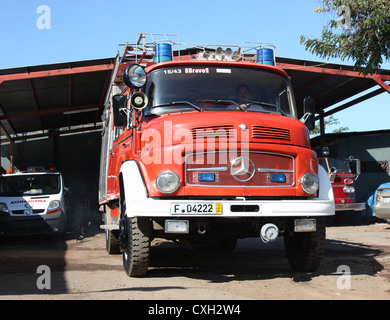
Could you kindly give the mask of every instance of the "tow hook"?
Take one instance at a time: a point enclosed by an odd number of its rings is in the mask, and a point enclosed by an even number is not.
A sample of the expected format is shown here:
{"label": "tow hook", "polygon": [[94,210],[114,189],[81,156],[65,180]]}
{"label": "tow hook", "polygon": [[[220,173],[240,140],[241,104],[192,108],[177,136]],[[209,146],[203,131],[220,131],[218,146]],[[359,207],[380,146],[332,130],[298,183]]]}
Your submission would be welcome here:
{"label": "tow hook", "polygon": [[198,234],[200,235],[204,235],[206,233],[207,229],[207,228],[206,224],[198,224]]}

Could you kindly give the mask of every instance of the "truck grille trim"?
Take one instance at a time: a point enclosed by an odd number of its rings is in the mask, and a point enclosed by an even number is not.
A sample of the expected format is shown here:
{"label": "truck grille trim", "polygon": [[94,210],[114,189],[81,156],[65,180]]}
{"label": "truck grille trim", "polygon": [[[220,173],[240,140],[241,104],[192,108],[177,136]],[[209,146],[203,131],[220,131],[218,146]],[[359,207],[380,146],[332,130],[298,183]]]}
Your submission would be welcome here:
{"label": "truck grille trim", "polygon": [[[225,187],[247,187],[252,188],[277,187],[291,187],[295,185],[295,158],[289,155],[282,154],[252,151],[248,153],[229,154],[229,152],[211,152],[188,154],[186,157],[186,184],[190,186]],[[210,180],[203,180],[203,176],[206,171]],[[198,179],[202,174],[202,180]],[[281,177],[281,181],[276,179]]]}
{"label": "truck grille trim", "polygon": [[259,139],[273,139],[290,140],[290,130],[288,129],[279,128],[263,126],[256,125],[252,125],[252,138]]}
{"label": "truck grille trim", "polygon": [[212,126],[196,127],[191,129],[191,133],[193,138],[195,139],[204,138],[231,138],[229,139],[235,138],[234,128],[233,125],[218,125],[216,126]]}

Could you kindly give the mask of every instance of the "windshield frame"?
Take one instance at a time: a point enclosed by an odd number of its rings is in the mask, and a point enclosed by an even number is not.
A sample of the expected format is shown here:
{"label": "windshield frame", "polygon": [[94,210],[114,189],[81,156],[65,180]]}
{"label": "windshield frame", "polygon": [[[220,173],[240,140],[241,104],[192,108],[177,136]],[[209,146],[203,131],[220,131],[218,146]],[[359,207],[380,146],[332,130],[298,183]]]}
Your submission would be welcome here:
{"label": "windshield frame", "polygon": [[[351,168],[350,167],[349,162],[344,159],[331,157],[320,157],[318,160],[320,165],[322,165],[327,172],[330,173],[334,171],[335,172],[341,174],[352,174]],[[324,166],[325,164],[326,168]]]}
{"label": "windshield frame", "polygon": [[[297,110],[292,86],[284,71],[278,68],[265,65],[250,63],[227,62],[221,63],[206,61],[188,61],[184,64],[181,60],[181,63],[173,62],[161,64],[148,69],[148,80],[143,90],[148,96],[149,100],[149,104],[143,111],[144,116],[156,116],[175,111],[184,112],[189,112],[196,111],[194,107],[199,107],[203,111],[236,111],[273,113],[286,116],[297,119]],[[239,76],[243,78],[245,73],[251,75],[249,82],[260,87],[262,82],[269,84],[259,75],[263,75],[280,83],[280,89],[275,87],[273,98],[277,99],[276,95],[279,94],[280,102],[286,110],[281,110],[277,104],[267,101],[263,101],[257,97],[252,97],[241,103],[231,98],[237,94],[238,84],[242,82],[237,77],[231,78],[236,82],[234,89],[226,90],[230,95],[230,97],[202,97],[198,95],[199,99],[191,99],[190,94],[177,99],[162,98],[159,90],[165,93],[164,85],[169,86],[161,81],[168,80],[170,76],[173,83],[181,80],[174,76],[179,73],[183,74],[184,70],[191,70],[191,67],[193,72],[185,72],[193,77],[194,81],[200,81],[196,79],[197,73],[201,76],[206,73],[215,77],[219,77],[228,84],[228,78],[223,78],[224,73],[228,74],[232,72],[243,73]],[[271,90],[254,90],[256,94],[265,94],[272,96]],[[197,86],[193,86],[193,91],[202,91]],[[285,94],[284,101],[281,101],[281,94]],[[181,92],[177,89],[174,89],[171,93]],[[160,76],[164,72],[165,80]],[[233,101],[230,105],[225,101]],[[183,82],[189,83],[186,78]],[[213,101],[215,106],[210,107]],[[273,104],[273,109],[269,106]],[[207,101],[208,105],[203,104]]]}

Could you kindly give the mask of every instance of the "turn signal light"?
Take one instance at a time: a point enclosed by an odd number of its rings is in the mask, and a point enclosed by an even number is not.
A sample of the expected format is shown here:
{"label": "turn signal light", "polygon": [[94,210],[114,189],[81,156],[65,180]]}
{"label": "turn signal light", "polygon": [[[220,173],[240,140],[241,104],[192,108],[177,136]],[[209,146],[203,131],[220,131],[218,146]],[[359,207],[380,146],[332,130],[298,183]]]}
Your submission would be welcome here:
{"label": "turn signal light", "polygon": [[51,214],[61,211],[61,208],[56,208],[58,209],[51,210],[47,210],[46,214]]}
{"label": "turn signal light", "polygon": [[122,155],[122,163],[129,160],[129,155],[125,153],[125,154]]}
{"label": "turn signal light", "polygon": [[353,182],[353,179],[349,178],[345,178],[347,179],[344,179],[344,183],[347,185],[353,184],[354,180]]}

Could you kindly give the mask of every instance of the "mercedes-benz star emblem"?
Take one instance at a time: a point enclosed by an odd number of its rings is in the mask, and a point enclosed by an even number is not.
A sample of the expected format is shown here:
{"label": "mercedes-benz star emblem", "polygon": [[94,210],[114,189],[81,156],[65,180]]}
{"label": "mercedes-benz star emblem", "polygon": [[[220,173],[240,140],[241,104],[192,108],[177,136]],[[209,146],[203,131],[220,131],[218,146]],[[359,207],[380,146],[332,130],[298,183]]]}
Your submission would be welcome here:
{"label": "mercedes-benz star emblem", "polygon": [[239,127],[242,131],[246,131],[247,130],[247,126],[244,124],[240,124]]}
{"label": "mercedes-benz star emblem", "polygon": [[242,156],[233,160],[231,166],[231,173],[234,178],[239,181],[244,182],[249,181],[254,176],[255,172],[255,166],[253,162],[253,161],[246,157]]}

